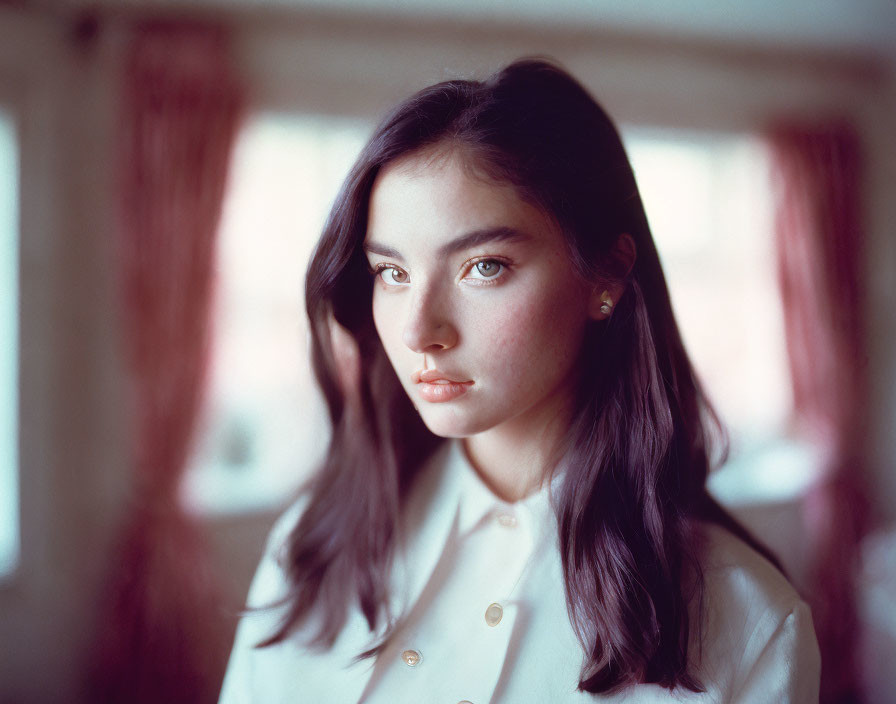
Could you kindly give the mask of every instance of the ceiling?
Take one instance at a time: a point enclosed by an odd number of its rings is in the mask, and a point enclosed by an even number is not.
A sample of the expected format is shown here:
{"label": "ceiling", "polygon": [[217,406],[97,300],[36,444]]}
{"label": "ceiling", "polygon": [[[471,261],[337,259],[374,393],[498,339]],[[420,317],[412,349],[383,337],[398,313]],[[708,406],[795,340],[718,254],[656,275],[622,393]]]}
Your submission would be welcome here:
{"label": "ceiling", "polygon": [[[113,0],[107,0],[104,5],[136,7],[154,7],[262,9],[374,14],[412,19],[471,21],[541,26],[548,25],[586,27],[616,32],[637,33],[680,39],[697,39],[760,45],[848,51],[887,58],[896,65],[896,0]],[[93,0],[68,0],[74,4],[97,5]]]}

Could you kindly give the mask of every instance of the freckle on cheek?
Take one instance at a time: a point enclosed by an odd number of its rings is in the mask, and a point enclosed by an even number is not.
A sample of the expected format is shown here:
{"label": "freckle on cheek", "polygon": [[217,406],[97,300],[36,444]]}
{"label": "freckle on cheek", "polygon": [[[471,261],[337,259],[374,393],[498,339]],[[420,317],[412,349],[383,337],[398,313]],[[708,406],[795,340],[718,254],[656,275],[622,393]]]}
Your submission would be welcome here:
{"label": "freckle on cheek", "polygon": [[495,317],[490,324],[490,333],[493,339],[496,343],[507,344],[515,344],[519,343],[526,325],[526,319],[520,315],[516,315],[513,310],[500,316]]}

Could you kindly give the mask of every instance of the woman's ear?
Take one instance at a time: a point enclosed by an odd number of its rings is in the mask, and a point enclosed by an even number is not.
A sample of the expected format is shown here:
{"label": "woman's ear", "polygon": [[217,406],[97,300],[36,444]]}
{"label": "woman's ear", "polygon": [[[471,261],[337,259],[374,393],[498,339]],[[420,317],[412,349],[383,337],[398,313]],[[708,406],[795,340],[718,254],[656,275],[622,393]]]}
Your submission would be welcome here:
{"label": "woman's ear", "polygon": [[596,320],[604,320],[610,317],[614,308],[624,293],[627,279],[633,268],[637,257],[637,249],[633,239],[629,233],[622,233],[617,239],[609,255],[609,267],[614,273],[614,279],[600,283],[594,287],[589,304],[589,316]]}

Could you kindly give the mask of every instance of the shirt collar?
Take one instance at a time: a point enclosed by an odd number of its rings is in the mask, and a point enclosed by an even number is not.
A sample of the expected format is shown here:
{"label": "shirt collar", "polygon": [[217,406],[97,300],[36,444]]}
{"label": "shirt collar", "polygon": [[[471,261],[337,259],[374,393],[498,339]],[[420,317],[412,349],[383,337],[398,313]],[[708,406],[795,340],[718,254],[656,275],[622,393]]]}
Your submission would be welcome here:
{"label": "shirt collar", "polygon": [[545,482],[541,489],[519,501],[511,503],[498,498],[481,478],[467,458],[461,439],[450,440],[446,470],[450,476],[450,483],[454,486],[457,505],[457,528],[460,535],[465,535],[476,527],[483,521],[491,518],[508,517],[513,521],[524,524],[535,533],[540,532],[553,518],[550,501],[551,490],[556,491],[559,486],[556,475],[551,483]]}

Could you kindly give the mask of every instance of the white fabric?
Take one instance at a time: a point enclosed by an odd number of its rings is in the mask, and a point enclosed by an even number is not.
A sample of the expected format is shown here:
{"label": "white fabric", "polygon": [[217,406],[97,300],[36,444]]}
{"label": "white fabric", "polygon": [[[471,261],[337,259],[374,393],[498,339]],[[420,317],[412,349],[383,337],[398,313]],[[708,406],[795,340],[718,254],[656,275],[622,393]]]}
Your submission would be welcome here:
{"label": "white fabric", "polygon": [[[302,646],[305,629],[277,646],[254,650],[253,645],[271,633],[282,614],[282,607],[249,612],[240,623],[221,697],[221,704],[288,702],[298,704],[454,704],[465,701],[475,704],[537,704],[594,701],[619,702],[790,702],[817,703],[820,661],[809,609],[772,565],[739,540],[719,527],[706,525],[704,640],[690,649],[704,694],[640,684],[612,695],[595,695],[576,691],[583,655],[567,615],[563,576],[547,489],[511,506],[494,497],[470,466],[458,442],[451,442],[439,451],[424,471],[410,499],[406,519],[407,544],[401,547],[394,575],[393,613],[404,614],[394,638],[375,660],[352,661],[375,641],[357,607],[333,648],[321,653]],[[278,521],[250,591],[248,605],[259,608],[284,595],[287,583],[276,558],[303,508],[301,501]],[[484,615],[493,602],[503,607],[501,622],[490,627]],[[401,657],[408,649],[420,654],[420,663],[410,667]]]}

